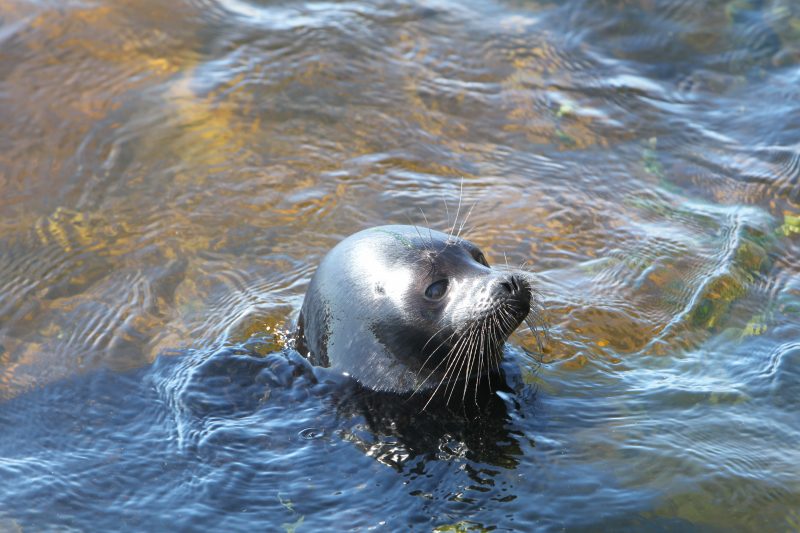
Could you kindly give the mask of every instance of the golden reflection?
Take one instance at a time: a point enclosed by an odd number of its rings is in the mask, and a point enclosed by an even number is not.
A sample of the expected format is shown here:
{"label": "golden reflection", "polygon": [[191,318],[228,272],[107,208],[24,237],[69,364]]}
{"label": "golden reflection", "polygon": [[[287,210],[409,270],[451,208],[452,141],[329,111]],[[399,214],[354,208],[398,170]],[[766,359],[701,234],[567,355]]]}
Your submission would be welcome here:
{"label": "golden reflection", "polygon": [[[20,242],[23,256],[40,256],[41,272],[13,262],[8,279],[22,280],[19,299],[3,317],[3,384],[6,391],[28,378],[14,377],[21,360],[35,366],[37,349],[59,354],[47,376],[64,376],[76,371],[77,352],[90,344],[95,351],[80,364],[105,364],[126,353],[136,365],[175,348],[215,342],[224,333],[241,344],[288,326],[289,299],[300,295],[315,257],[341,237],[364,226],[416,217],[417,201],[443,206],[430,200],[462,179],[479,200],[474,215],[475,239],[497,257],[510,248],[534,270],[551,269],[544,302],[554,331],[543,358],[577,370],[595,361],[616,365],[641,353],[669,353],[679,346],[693,346],[719,328],[729,327],[731,310],[747,296],[751,284],[770,268],[770,244],[765,238],[745,237],[721,264],[716,256],[725,213],[706,217],[652,194],[631,192],[655,183],[672,191],[667,138],[611,125],[625,111],[617,100],[640,89],[624,86],[585,91],[602,69],[521,15],[502,18],[502,32],[468,53],[416,22],[386,28],[384,49],[354,51],[345,63],[335,48],[323,49],[314,41],[287,59],[270,48],[258,49],[246,29],[205,27],[199,6],[145,1],[47,9],[12,3],[0,7],[5,17],[31,20],[7,53],[14,66],[2,81],[18,120],[11,149],[0,154],[1,237]],[[625,172],[596,179],[597,188],[576,186],[585,170],[556,160],[558,151],[584,152],[612,146],[629,161]],[[718,46],[719,13],[709,18],[714,30],[683,34],[681,39],[701,51]],[[800,231],[800,217],[780,202],[771,207],[784,221],[773,233],[790,238]],[[317,37],[313,33],[282,36],[274,48],[289,54],[297,39]],[[746,335],[769,327],[754,314],[741,321]],[[538,156],[552,168],[534,166],[530,159],[506,167],[518,155]],[[707,193],[724,204],[731,190],[720,186]],[[521,345],[535,352],[533,339],[523,335]],[[263,295],[271,290],[288,291],[278,299]],[[265,282],[270,273],[282,274],[279,281]]]}

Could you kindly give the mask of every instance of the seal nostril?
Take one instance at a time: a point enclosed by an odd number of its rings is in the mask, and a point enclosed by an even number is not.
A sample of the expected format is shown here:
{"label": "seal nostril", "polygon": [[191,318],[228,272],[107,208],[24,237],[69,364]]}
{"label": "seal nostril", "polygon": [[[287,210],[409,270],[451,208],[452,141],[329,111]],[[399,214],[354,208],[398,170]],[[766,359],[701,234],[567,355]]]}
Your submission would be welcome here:
{"label": "seal nostril", "polygon": [[510,275],[498,284],[510,295],[517,295],[523,293],[523,283],[518,277],[514,275]]}

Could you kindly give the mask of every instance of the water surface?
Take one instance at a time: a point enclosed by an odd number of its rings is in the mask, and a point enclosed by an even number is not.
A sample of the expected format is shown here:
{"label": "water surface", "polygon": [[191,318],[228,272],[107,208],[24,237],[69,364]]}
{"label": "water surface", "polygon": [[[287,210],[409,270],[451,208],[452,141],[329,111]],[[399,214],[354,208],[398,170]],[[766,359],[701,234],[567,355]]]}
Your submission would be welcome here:
{"label": "water surface", "polygon": [[[36,2],[12,0],[0,4],[0,529],[27,530],[406,530],[800,530],[800,17],[792,0],[668,1],[271,2],[252,0],[149,0]],[[470,214],[465,230],[494,263],[520,265],[536,274],[550,329],[548,345],[533,361],[536,339],[524,331],[510,338],[505,365],[509,388],[476,415],[409,412],[358,394],[302,360],[287,340],[317,262],[341,238],[375,224],[414,223],[447,230],[459,201]]]}

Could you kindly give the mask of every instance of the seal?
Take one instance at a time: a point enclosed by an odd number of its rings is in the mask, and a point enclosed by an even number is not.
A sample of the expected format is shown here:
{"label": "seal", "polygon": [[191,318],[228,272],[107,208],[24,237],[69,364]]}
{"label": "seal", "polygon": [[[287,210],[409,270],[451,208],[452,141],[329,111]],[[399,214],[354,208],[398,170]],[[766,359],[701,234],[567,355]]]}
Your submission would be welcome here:
{"label": "seal", "polygon": [[451,396],[457,384],[463,382],[463,396],[472,384],[499,371],[504,344],[510,334],[532,313],[534,300],[530,279],[522,272],[492,269],[478,246],[457,236],[414,226],[392,225],[363,230],[344,239],[326,255],[313,276],[305,296],[298,322],[295,347],[315,365],[329,367],[350,376],[366,388],[377,391],[405,394],[428,390],[431,400],[440,389]]}

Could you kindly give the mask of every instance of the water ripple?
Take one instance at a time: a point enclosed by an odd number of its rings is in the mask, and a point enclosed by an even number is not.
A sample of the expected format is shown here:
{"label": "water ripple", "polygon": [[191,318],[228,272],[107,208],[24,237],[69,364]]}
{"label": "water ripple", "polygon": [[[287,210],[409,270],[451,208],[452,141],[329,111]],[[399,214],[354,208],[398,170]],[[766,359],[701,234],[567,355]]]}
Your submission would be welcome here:
{"label": "water ripple", "polygon": [[[800,290],[798,96],[797,8],[786,1],[532,2],[269,2],[258,0],[134,0],[48,3],[13,0],[0,3],[0,419],[1,528],[44,530],[283,529],[475,530],[783,530],[799,524],[796,464]],[[493,264],[521,265],[533,273],[551,325],[549,344],[533,366],[525,351],[531,336],[512,336],[503,365],[507,386],[475,412],[423,412],[393,398],[376,397],[329,371],[311,367],[287,346],[305,287],[324,253],[353,231],[389,222],[452,227],[458,201],[465,234],[483,248]]]}

